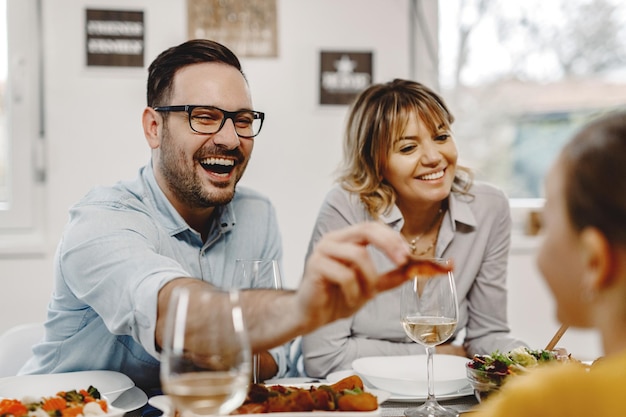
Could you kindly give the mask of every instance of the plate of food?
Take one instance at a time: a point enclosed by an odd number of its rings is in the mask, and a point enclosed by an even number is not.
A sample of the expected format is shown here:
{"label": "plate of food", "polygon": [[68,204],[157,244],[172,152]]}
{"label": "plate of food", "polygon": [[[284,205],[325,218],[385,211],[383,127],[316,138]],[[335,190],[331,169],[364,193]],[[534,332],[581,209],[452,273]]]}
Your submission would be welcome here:
{"label": "plate of food", "polygon": [[64,416],[103,417],[122,417],[126,411],[112,406],[107,398],[102,396],[96,387],[90,386],[88,388],[82,389],[77,389],[45,394],[43,396],[35,395],[28,395],[18,398],[0,398],[0,415],[9,415],[13,417]]}
{"label": "plate of food", "polygon": [[0,379],[0,397],[11,398],[21,398],[27,396],[31,396],[40,397],[61,391],[68,391],[80,387],[85,387],[92,386],[97,387],[102,396],[106,397],[110,402],[114,402],[121,394],[135,386],[134,382],[127,376],[118,372],[106,370],[94,370],[92,371],[82,371],[62,373],[31,375],[23,375],[8,377]]}
{"label": "plate of food", "polygon": [[[251,384],[245,403],[230,414],[262,417],[270,414],[275,415],[301,417],[377,417],[381,415],[379,404],[384,402],[390,394],[381,390],[365,388],[362,381],[358,376],[353,374],[332,384],[315,383],[287,385]],[[150,405],[163,411],[165,417],[174,417],[172,404],[167,395],[151,397],[148,401]]]}

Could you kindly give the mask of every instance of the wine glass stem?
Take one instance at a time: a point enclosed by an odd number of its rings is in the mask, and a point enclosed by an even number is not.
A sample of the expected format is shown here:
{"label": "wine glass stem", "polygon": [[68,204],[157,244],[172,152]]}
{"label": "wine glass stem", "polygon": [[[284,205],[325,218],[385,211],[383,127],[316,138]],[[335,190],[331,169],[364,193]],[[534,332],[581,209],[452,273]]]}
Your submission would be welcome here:
{"label": "wine glass stem", "polygon": [[434,391],[434,383],[433,362],[433,358],[435,351],[435,347],[433,346],[426,347],[427,361],[427,374],[428,392],[428,396],[427,403],[436,403]]}
{"label": "wine glass stem", "polygon": [[253,367],[252,371],[253,377],[253,384],[257,384],[261,382],[259,377],[260,367],[260,359],[259,354],[253,354]]}

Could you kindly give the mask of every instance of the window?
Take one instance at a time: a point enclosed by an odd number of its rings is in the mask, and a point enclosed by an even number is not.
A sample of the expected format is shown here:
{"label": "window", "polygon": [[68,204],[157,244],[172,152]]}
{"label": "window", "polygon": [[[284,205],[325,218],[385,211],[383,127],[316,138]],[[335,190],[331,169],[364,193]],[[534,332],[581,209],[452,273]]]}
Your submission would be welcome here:
{"label": "window", "polygon": [[41,107],[41,74],[39,5],[38,0],[0,0],[0,15],[2,31],[0,37],[0,231],[2,241],[9,240],[12,247],[19,245],[19,238],[33,235],[41,225],[42,189],[44,174],[42,147],[43,141],[43,125]]}
{"label": "window", "polygon": [[440,0],[440,89],[456,117],[454,128],[460,155],[460,162],[474,169],[478,179],[486,180],[503,188],[511,198],[512,206],[528,204],[538,206],[543,196],[543,181],[547,171],[566,140],[584,123],[608,111],[626,106],[626,3],[619,0],[530,0],[519,2],[504,0],[470,0],[458,1]]}

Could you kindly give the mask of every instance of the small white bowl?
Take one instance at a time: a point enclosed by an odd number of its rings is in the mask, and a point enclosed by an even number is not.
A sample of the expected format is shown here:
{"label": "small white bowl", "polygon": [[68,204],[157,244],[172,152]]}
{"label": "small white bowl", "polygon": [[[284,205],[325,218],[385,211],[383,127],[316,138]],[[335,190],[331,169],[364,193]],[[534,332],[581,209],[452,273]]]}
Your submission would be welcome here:
{"label": "small white bowl", "polygon": [[[366,357],[356,359],[352,364],[354,370],[371,385],[394,394],[410,396],[426,396],[428,392],[426,355],[410,355],[406,356],[388,356]],[[435,395],[451,394],[465,388],[468,384],[465,366],[468,358],[451,355],[436,354],[433,358]]]}

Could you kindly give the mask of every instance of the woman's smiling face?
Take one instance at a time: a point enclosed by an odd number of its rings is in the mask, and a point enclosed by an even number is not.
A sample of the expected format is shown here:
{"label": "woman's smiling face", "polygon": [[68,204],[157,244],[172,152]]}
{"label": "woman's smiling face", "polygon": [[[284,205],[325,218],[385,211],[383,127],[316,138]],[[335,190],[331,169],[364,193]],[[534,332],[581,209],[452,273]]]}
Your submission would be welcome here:
{"label": "woman's smiling face", "polygon": [[396,190],[398,204],[427,203],[440,202],[449,196],[455,176],[458,153],[451,131],[446,127],[439,127],[437,131],[431,132],[419,116],[414,112],[409,119],[401,137],[393,141],[388,155],[387,162],[382,171],[384,180]]}

